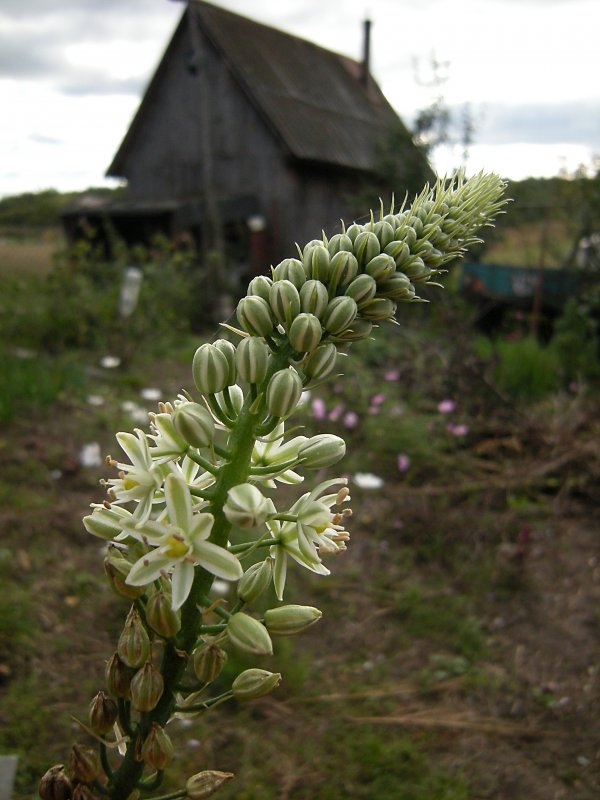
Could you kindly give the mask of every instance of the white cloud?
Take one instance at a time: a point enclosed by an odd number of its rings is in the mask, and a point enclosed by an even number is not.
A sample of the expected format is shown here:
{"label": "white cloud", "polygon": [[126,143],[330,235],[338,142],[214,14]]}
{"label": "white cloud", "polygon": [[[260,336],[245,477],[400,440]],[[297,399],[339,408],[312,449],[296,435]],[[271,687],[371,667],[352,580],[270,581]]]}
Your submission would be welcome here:
{"label": "white cloud", "polygon": [[[600,149],[599,89],[592,77],[600,72],[600,49],[597,45],[597,0],[420,0],[371,0],[372,38],[372,71],[392,104],[407,121],[441,92],[455,110],[469,102],[476,121],[473,163],[488,159],[482,166],[515,176],[527,161],[536,174],[546,174]],[[9,111],[0,131],[0,146],[5,154],[5,173],[0,175],[0,194],[8,194],[37,187],[78,188],[99,183],[126,130],[141,94],[168,43],[185,4],[158,0],[2,0],[0,7],[0,104]],[[350,56],[361,58],[364,0],[346,0],[342,5],[313,0],[223,0],[218,4]],[[417,59],[425,72],[431,53],[440,61],[448,61],[447,80],[441,87],[421,86],[416,83],[413,62]],[[454,151],[438,156],[438,162],[458,157]]]}

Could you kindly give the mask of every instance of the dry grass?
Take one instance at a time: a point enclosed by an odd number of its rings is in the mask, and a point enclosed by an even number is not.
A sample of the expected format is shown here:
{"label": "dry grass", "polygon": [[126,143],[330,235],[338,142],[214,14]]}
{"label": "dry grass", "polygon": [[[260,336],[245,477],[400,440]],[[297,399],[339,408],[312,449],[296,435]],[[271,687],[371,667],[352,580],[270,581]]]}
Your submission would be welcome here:
{"label": "dry grass", "polygon": [[0,236],[0,277],[14,277],[45,276],[52,270],[54,254],[63,246],[62,236],[57,231],[49,231],[36,238],[29,238],[25,239]]}
{"label": "dry grass", "polygon": [[546,267],[564,267],[572,249],[575,233],[572,227],[565,220],[553,220],[508,225],[501,220],[485,252],[483,260],[488,263],[516,266],[537,267],[543,261]]}

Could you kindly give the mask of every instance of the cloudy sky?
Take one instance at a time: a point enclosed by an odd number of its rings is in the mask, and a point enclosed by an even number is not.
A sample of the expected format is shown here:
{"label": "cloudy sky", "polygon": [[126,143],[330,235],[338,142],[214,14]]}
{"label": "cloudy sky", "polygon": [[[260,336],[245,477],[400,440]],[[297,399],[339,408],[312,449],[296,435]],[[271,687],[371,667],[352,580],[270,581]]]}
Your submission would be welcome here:
{"label": "cloudy sky", "polygon": [[[468,162],[469,170],[488,169],[517,180],[528,175],[551,175],[587,164],[600,152],[600,50],[598,44],[599,0],[345,0],[341,3],[304,0],[219,0],[216,4],[316,42],[337,51],[360,59],[363,18],[372,18],[372,72],[396,110],[409,125],[417,112],[442,94],[453,113],[456,140],[460,138],[460,121],[468,107],[475,131]],[[0,0],[0,196],[48,188],[81,189],[91,185],[115,185],[103,177],[177,23],[184,5],[172,0]],[[460,164],[463,147],[458,143],[438,150],[434,165],[442,172]],[[438,61],[438,86],[433,85],[432,60]]]}

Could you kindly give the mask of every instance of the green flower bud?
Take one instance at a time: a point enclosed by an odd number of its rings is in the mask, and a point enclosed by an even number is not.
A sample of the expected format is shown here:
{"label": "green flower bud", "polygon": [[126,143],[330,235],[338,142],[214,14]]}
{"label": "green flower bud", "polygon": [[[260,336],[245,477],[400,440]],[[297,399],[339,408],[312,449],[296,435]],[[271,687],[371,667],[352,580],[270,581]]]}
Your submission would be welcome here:
{"label": "green flower bud", "polygon": [[122,556],[117,554],[118,551],[107,556],[104,561],[104,570],[113,587],[118,594],[129,599],[135,599],[145,593],[145,587],[130,586],[124,582],[131,568],[131,563]]}
{"label": "green flower bud", "polygon": [[361,317],[368,320],[379,321],[393,319],[396,311],[396,305],[391,299],[381,297],[373,299],[361,307]]}
{"label": "green flower bud", "polygon": [[420,217],[414,215],[409,218],[408,223],[415,231],[418,238],[422,237],[423,226],[424,228],[423,222]]}
{"label": "green flower bud", "polygon": [[412,250],[416,243],[418,238],[417,234],[414,228],[408,225],[405,225],[395,231],[395,237],[397,240],[405,242],[410,249]]}
{"label": "green flower bud", "polygon": [[118,506],[111,508],[100,507],[96,506],[92,514],[86,515],[83,519],[83,523],[87,532],[99,538],[106,540],[111,540],[122,532],[122,525],[124,518],[122,511]]}
{"label": "green flower bud", "polygon": [[268,587],[272,578],[273,566],[273,560],[269,557],[263,561],[252,565],[248,568],[238,583],[237,592],[239,599],[246,603],[251,603],[259,597]]}
{"label": "green flower bud", "polygon": [[108,692],[113,698],[125,698],[129,697],[131,680],[136,671],[129,667],[120,659],[119,655],[115,652],[107,663],[105,674]]}
{"label": "green flower bud", "polygon": [[266,610],[264,616],[264,622],[265,626],[270,633],[274,635],[293,635],[303,631],[321,618],[322,612],[318,609],[310,606],[294,605],[287,605]]}
{"label": "green flower bud", "polygon": [[72,747],[69,756],[69,772],[72,780],[83,783],[91,783],[98,777],[100,769],[98,753],[95,748],[82,745],[76,743]]}
{"label": "green flower bud", "polygon": [[307,439],[309,440],[301,445],[298,452],[299,458],[303,459],[302,466],[307,469],[319,469],[330,466],[338,462],[345,455],[346,449],[346,444],[342,438],[332,434],[320,434]]}
{"label": "green flower bud", "polygon": [[302,380],[296,371],[291,367],[287,369],[280,370],[271,377],[268,384],[266,394],[266,406],[269,413],[275,417],[286,418],[293,412],[299,402],[302,391]]}
{"label": "green flower bud", "polygon": [[148,656],[150,647],[149,638],[139,614],[133,605],[127,617],[123,630],[118,641],[117,652],[122,661],[128,666],[134,668],[140,667],[146,660]]}
{"label": "green flower bud", "polygon": [[334,234],[329,241],[327,246],[331,256],[334,256],[337,252],[346,251],[352,254],[353,248],[353,243],[351,238],[345,233]]}
{"label": "green flower bud", "polygon": [[236,381],[237,376],[236,371],[235,357],[236,353],[236,348],[234,344],[226,339],[219,338],[214,342],[214,346],[223,353],[227,361],[229,369],[227,381],[228,386],[233,385]]}
{"label": "green flower bud", "polygon": [[411,280],[413,283],[422,282],[430,277],[432,273],[432,270],[426,266],[422,258],[417,256],[410,259],[404,266],[402,270]]}
{"label": "green flower bud", "polygon": [[265,670],[253,668],[243,671],[234,681],[232,685],[233,696],[239,701],[247,701],[256,699],[269,693],[278,686],[281,680],[281,673],[272,673]]}
{"label": "green flower bud", "polygon": [[381,250],[380,243],[376,235],[372,231],[365,230],[357,236],[354,242],[354,252],[360,266],[363,266],[377,256]]}
{"label": "green flower bud", "polygon": [[194,651],[192,658],[193,667],[195,674],[199,681],[205,684],[212,683],[220,674],[227,660],[227,654],[222,648],[212,642],[211,644],[204,644]]}
{"label": "green flower bud", "polygon": [[377,291],[377,285],[374,279],[370,275],[362,274],[355,278],[347,288],[345,292],[346,296],[350,297],[358,304],[369,300],[374,297]]}
{"label": "green flower bud", "polygon": [[300,300],[298,290],[291,281],[284,280],[274,282],[270,290],[270,297],[269,301],[272,312],[277,322],[288,327],[300,311]]}
{"label": "green flower bud", "polygon": [[356,223],[354,223],[348,227],[346,231],[346,234],[350,239],[353,244],[353,250],[354,248],[354,244],[359,234],[361,234],[365,230],[363,226]]}
{"label": "green flower bud", "polygon": [[303,255],[303,264],[306,273],[310,278],[324,282],[328,280],[330,272],[330,257],[329,250],[321,242],[317,244],[309,244],[304,248]]}
{"label": "green flower bud", "polygon": [[390,256],[383,253],[374,258],[366,265],[365,270],[366,274],[370,275],[376,282],[380,282],[386,280],[395,272],[396,266],[394,259]]}
{"label": "green flower bud", "polygon": [[397,267],[401,268],[404,263],[410,258],[411,253],[409,245],[404,241],[394,241],[385,247],[385,253],[391,256],[394,260]]}
{"label": "green flower bud", "polygon": [[273,332],[274,326],[274,322],[269,303],[267,300],[260,296],[247,296],[239,301],[236,311],[237,319],[242,328],[253,336],[268,336]]}
{"label": "green flower bud", "polygon": [[[244,400],[244,393],[240,386],[235,384],[232,386],[228,387],[230,401],[236,415],[239,415],[243,406]],[[224,394],[221,392],[214,395],[220,408],[227,414],[229,413],[229,408],[225,400]]]}
{"label": "green flower bud", "polygon": [[384,250],[389,243],[394,240],[394,236],[395,228],[389,221],[384,219],[378,222],[374,226],[373,231],[379,240],[381,249]]}
{"label": "green flower bud", "polygon": [[158,591],[152,595],[148,601],[146,608],[146,618],[147,622],[154,631],[164,638],[167,639],[174,637],[179,631],[181,627],[181,614],[179,610],[173,610],[171,599],[165,591]]}
{"label": "green flower bud", "polygon": [[212,417],[206,408],[197,403],[190,402],[179,406],[175,411],[173,417],[173,424],[178,434],[192,446],[196,448],[201,448],[208,447],[214,439],[215,433],[215,425]]}
{"label": "green flower bud", "polygon": [[415,292],[414,287],[407,276],[401,272],[397,272],[386,281],[379,285],[378,290],[378,295],[382,297],[387,297],[393,301],[397,301],[403,299],[409,299],[415,296]]}
{"label": "green flower bud", "polygon": [[310,278],[324,282],[328,281],[330,273],[330,253],[326,246],[321,243],[305,249],[303,259],[304,268],[307,274]]}
{"label": "green flower bud", "polygon": [[335,297],[329,304],[323,317],[323,325],[328,332],[334,335],[339,334],[349,326],[357,315],[358,309],[355,301],[349,296]]}
{"label": "green flower bud", "polygon": [[249,383],[257,384],[262,382],[266,376],[269,364],[270,352],[268,345],[262,338],[252,336],[241,340],[237,347],[236,356],[236,364],[241,378]]}
{"label": "green flower bud", "polygon": [[149,733],[144,741],[141,750],[142,759],[151,769],[160,770],[164,770],[173,757],[174,749],[170,738],[161,726],[154,722]]}
{"label": "green flower bud", "polygon": [[95,696],[91,702],[89,710],[89,719],[92,730],[97,734],[104,737],[112,728],[118,717],[118,708],[114,701],[107,696],[103,691],[99,691]]}
{"label": "green flower bud", "polygon": [[356,318],[347,329],[338,334],[331,340],[340,344],[346,344],[364,339],[368,337],[372,331],[373,325],[370,321],[360,318]]}
{"label": "green flower bud", "polygon": [[62,763],[51,767],[42,777],[39,784],[38,790],[41,800],[70,800],[72,793],[72,784],[65,772]]}
{"label": "green flower bud", "polygon": [[226,356],[213,344],[205,343],[197,349],[193,359],[192,371],[195,384],[199,391],[205,394],[213,394],[221,391],[228,385],[229,373],[229,365]]}
{"label": "green flower bud", "polygon": [[308,313],[301,313],[296,316],[291,325],[288,334],[290,343],[296,352],[309,352],[315,349],[321,340],[322,332],[321,324],[319,320],[315,315]]}
{"label": "green flower bud", "polygon": [[148,660],[141,669],[137,671],[131,682],[130,689],[132,706],[138,711],[142,712],[146,711],[150,711],[156,707],[164,691],[164,682],[161,673],[153,666],[152,662]]}
{"label": "green flower bud", "polygon": [[211,770],[206,770],[192,776],[186,783],[186,796],[187,800],[206,800],[214,795],[224,783],[234,777],[234,773],[223,772]]}
{"label": "green flower bud", "polygon": [[332,372],[335,367],[337,356],[337,349],[333,343],[325,343],[316,348],[313,352],[309,354],[303,364],[303,368],[306,376],[313,380],[319,380],[324,378]]}
{"label": "green flower bud", "polygon": [[273,282],[271,278],[262,275],[256,277],[251,280],[248,286],[247,295],[251,296],[253,295],[258,296],[268,302],[269,294],[269,289]]}
{"label": "green flower bud", "polygon": [[271,639],[264,625],[254,618],[242,612],[238,612],[230,616],[227,625],[227,633],[232,644],[241,651],[253,655],[260,656],[273,654],[273,649]]}
{"label": "green flower bud", "polygon": [[356,276],[359,268],[357,259],[351,252],[345,251],[340,251],[332,257],[330,265],[330,285],[336,287],[344,287],[351,283]]}
{"label": "green flower bud", "polygon": [[314,314],[320,320],[327,307],[329,300],[328,292],[326,287],[321,281],[315,280],[308,280],[302,287],[299,294],[302,312]]}
{"label": "green flower bud", "polygon": [[272,512],[271,504],[254,484],[242,483],[229,490],[226,501],[223,507],[224,514],[230,523],[241,528],[254,528],[263,524]]}
{"label": "green flower bud", "polygon": [[301,261],[291,258],[284,260],[273,269],[273,277],[274,281],[288,280],[299,290],[306,281],[307,276]]}

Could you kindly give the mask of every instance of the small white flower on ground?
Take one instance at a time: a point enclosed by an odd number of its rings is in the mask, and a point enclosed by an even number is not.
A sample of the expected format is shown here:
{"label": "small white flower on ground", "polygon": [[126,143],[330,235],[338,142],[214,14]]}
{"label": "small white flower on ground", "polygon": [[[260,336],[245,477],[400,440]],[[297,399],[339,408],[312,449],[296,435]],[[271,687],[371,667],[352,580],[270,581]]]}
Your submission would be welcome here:
{"label": "small white flower on ground", "polygon": [[152,402],[157,402],[161,399],[162,395],[162,390],[158,388],[154,387],[147,387],[140,390],[140,395],[144,400]]}
{"label": "small white flower on ground", "polygon": [[132,401],[123,401],[120,408],[135,422],[142,424],[148,423],[148,413],[146,409],[140,405]]}
{"label": "small white flower on ground", "polygon": [[100,466],[103,462],[100,446],[96,441],[91,443],[86,443],[81,447],[79,455],[79,461],[81,466],[89,468]]}
{"label": "small white flower on ground", "polygon": [[362,489],[378,489],[382,488],[384,484],[384,480],[380,477],[372,473],[359,472],[354,475],[353,480],[358,487]]}
{"label": "small white flower on ground", "polygon": [[108,369],[113,369],[118,367],[121,363],[121,359],[118,357],[110,355],[104,355],[100,360],[100,364],[103,368]]}

